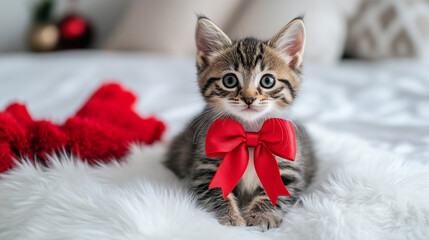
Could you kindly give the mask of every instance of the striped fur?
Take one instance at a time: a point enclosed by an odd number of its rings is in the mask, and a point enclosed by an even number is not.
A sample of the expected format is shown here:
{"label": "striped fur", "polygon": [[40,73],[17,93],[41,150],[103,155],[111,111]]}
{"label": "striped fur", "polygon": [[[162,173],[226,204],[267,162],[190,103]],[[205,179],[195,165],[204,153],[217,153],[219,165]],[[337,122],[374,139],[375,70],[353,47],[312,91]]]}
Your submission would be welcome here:
{"label": "striped fur", "polygon": [[[284,113],[293,103],[299,90],[305,34],[302,19],[295,19],[284,28],[274,37],[268,41],[262,41],[252,38],[247,38],[233,42],[218,28],[211,21],[204,17],[199,17],[196,30],[198,83],[201,93],[207,105],[203,112],[192,121],[182,134],[176,137],[171,146],[166,165],[180,177],[186,179],[202,206],[215,213],[220,223],[230,225],[237,225],[260,226],[264,229],[274,228],[280,225],[283,214],[298,201],[300,194],[310,182],[314,169],[311,145],[303,127],[295,124],[295,128],[297,139],[297,155],[294,163],[284,159],[277,158],[283,183],[292,195],[288,197],[280,195],[277,204],[274,208],[260,183],[253,166],[253,149],[249,148],[250,157],[248,167],[239,183],[224,201],[220,189],[209,189],[208,187],[222,159],[218,158],[208,158],[205,154],[205,138],[208,128],[213,121],[219,118],[229,118],[239,121],[247,131],[258,131],[265,120],[274,117],[285,117]],[[266,75],[274,79],[274,83],[268,87],[260,83]],[[236,76],[236,81],[232,81],[232,88],[225,84],[226,76]]]}

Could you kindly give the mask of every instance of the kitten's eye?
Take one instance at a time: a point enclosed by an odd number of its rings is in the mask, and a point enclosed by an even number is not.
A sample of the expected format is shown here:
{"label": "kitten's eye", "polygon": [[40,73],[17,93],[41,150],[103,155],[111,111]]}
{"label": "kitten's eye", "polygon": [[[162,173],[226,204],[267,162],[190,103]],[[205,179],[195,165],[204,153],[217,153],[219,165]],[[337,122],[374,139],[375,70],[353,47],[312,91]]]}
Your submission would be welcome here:
{"label": "kitten's eye", "polygon": [[272,88],[274,86],[275,82],[274,76],[266,74],[268,75],[265,75],[261,78],[260,85],[265,88]]}
{"label": "kitten's eye", "polygon": [[228,74],[223,77],[223,83],[225,86],[225,87],[229,88],[233,88],[237,86],[238,84],[238,80],[236,76],[237,75],[232,74]]}

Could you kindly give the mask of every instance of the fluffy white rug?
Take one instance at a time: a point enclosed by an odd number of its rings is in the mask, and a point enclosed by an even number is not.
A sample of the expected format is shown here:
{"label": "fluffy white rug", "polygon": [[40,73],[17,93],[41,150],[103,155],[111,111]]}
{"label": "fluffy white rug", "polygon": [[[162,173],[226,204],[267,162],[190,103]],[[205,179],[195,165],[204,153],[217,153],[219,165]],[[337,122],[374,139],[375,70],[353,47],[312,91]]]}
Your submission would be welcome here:
{"label": "fluffy white rug", "polygon": [[286,215],[280,228],[262,232],[255,228],[222,226],[208,213],[196,207],[194,200],[172,173],[159,163],[166,149],[163,144],[149,147],[133,147],[126,163],[105,165],[95,168],[70,158],[53,159],[51,168],[35,167],[29,164],[23,164],[6,174],[0,175],[0,239],[191,239],[365,239],[429,239],[429,166],[412,160],[398,158],[390,154],[371,147],[361,140],[347,135],[340,135],[315,126],[310,126],[309,131],[316,145],[319,169],[314,183],[302,197],[302,205],[297,205]]}

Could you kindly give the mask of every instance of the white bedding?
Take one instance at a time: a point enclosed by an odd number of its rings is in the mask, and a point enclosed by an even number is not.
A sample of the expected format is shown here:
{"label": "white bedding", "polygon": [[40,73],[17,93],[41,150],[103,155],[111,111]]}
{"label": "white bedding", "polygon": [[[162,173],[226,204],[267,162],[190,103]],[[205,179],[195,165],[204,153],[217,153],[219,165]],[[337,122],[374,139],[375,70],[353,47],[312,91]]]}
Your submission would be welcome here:
{"label": "white bedding", "polygon": [[[319,167],[315,181],[307,193],[303,194],[303,206],[297,206],[285,217],[281,228],[262,233],[250,228],[230,228],[220,225],[208,214],[195,207],[192,197],[178,185],[174,176],[159,164],[165,146],[147,148],[143,152],[137,147],[123,166],[113,165],[97,169],[82,165],[76,166],[68,161],[56,162],[50,170],[24,165],[4,176],[0,184],[0,239],[229,239],[391,239],[427,239],[429,235],[429,166],[427,162],[429,154],[429,76],[423,64],[410,62],[370,63],[349,61],[334,67],[307,66],[300,100],[295,107],[295,114],[310,125],[310,134],[314,141]],[[143,114],[154,114],[166,121],[169,128],[166,139],[177,133],[189,119],[199,111],[203,105],[196,86],[193,60],[167,59],[159,56],[90,52],[70,52],[50,55],[16,55],[0,57],[0,108],[4,108],[10,101],[18,99],[27,103],[33,116],[61,121],[74,112],[105,79],[117,79],[139,95],[138,110]]]}
{"label": "white bedding", "polygon": [[[71,115],[102,82],[108,80],[119,81],[139,95],[137,110],[143,114],[155,114],[168,123],[168,136],[176,134],[190,118],[199,112],[203,106],[196,84],[196,74],[193,60],[171,59],[159,56],[117,53],[95,52],[67,52],[65,53],[30,55],[26,54],[6,55],[0,56],[0,109],[4,109],[8,102],[19,100],[27,103],[30,111],[35,117],[53,119],[59,122]],[[387,62],[383,63],[346,61],[335,67],[305,66],[304,82],[298,103],[295,106],[295,115],[304,122],[317,123],[335,131],[343,131],[352,133],[369,141],[372,145],[412,159],[424,161],[429,158],[429,64],[407,61]]]}

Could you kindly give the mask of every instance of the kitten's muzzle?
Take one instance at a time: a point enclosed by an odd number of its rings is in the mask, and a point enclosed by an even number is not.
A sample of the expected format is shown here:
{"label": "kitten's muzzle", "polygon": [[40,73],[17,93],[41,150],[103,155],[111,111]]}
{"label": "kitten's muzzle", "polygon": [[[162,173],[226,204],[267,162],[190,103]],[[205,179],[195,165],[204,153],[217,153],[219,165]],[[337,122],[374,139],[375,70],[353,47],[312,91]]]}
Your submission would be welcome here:
{"label": "kitten's muzzle", "polygon": [[243,97],[242,100],[249,106],[257,99],[254,97]]}

